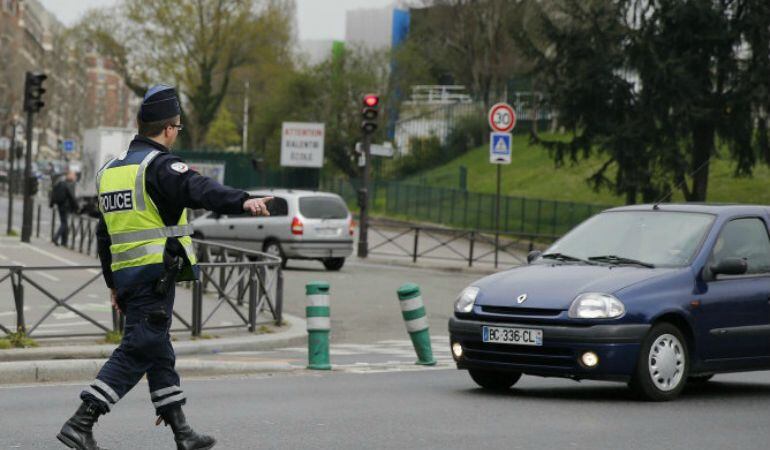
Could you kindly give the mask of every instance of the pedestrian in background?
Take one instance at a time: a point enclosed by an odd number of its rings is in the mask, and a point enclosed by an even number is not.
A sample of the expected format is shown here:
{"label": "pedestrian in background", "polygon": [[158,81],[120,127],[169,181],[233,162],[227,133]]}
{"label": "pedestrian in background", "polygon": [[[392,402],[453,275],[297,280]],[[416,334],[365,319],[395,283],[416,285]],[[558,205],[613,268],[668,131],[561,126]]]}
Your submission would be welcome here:
{"label": "pedestrian in background", "polygon": [[73,171],[69,171],[65,178],[57,182],[52,189],[49,207],[56,205],[60,220],[59,228],[53,237],[53,243],[56,245],[66,245],[68,241],[68,220],[70,213],[78,211],[78,203],[74,192],[75,186],[76,175]]}
{"label": "pedestrian in background", "polygon": [[183,126],[180,122],[181,110],[175,88],[159,84],[146,93],[137,118],[139,132],[126,150],[105,165],[97,174],[100,220],[96,230],[98,251],[106,284],[112,291],[112,304],[126,315],[125,333],[121,342],[90,385],[80,393],[82,404],[56,437],[68,447],[83,450],[99,450],[91,431],[99,416],[106,413],[146,375],[152,403],[158,417],[156,423],[164,422],[171,427],[178,450],[205,450],[214,446],[216,439],[195,432],[188,424],[181,407],[187,402],[175,366],[175,356],[170,337],[176,281],[196,280],[199,273],[191,237],[192,227],[187,223],[186,208],[211,210],[221,214],[241,214],[245,211],[254,215],[269,215],[266,203],[272,198],[252,199],[247,192],[227,187],[190,169],[180,158],[169,152]]}

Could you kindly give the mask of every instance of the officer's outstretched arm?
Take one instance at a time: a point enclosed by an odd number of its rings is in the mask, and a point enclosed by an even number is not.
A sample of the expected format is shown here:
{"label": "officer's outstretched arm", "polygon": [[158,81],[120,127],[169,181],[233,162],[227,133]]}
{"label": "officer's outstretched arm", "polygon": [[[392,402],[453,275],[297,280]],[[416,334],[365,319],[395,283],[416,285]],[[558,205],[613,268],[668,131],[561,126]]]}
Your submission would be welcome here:
{"label": "officer's outstretched arm", "polygon": [[203,176],[191,169],[177,157],[164,155],[155,178],[158,185],[158,193],[169,202],[179,206],[196,209],[204,209],[223,214],[239,214],[243,212],[243,205],[249,196],[245,191],[225,186],[210,178]]}

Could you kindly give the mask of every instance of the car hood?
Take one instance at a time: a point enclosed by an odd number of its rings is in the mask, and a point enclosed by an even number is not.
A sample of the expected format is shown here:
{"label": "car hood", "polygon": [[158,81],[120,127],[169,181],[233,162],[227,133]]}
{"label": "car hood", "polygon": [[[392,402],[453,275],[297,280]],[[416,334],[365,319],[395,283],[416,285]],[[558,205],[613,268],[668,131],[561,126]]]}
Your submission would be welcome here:
{"label": "car hood", "polygon": [[[480,289],[476,299],[476,304],[482,306],[494,306],[553,309],[567,310],[576,296],[583,293],[592,292],[613,293],[637,283],[671,273],[682,269],[661,268],[651,269],[631,266],[583,265],[571,264],[536,264],[519,267],[484,278],[472,284]],[[518,297],[526,294],[526,299],[521,303],[516,302]]]}

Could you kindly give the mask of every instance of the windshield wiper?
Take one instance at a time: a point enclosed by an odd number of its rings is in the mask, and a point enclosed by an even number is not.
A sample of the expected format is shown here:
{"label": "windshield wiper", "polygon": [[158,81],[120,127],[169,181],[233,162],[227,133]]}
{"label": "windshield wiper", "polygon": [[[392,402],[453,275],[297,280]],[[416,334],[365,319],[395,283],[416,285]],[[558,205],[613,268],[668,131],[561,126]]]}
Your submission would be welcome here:
{"label": "windshield wiper", "polygon": [[587,258],[591,261],[603,262],[611,264],[625,264],[636,265],[648,268],[656,268],[653,264],[629,258],[627,258],[615,255],[604,255],[600,256],[594,256]]}
{"label": "windshield wiper", "polygon": [[564,262],[580,262],[585,264],[594,265],[596,264],[587,260],[572,256],[561,253],[549,253],[547,254],[541,255],[542,258],[547,259],[552,259]]}

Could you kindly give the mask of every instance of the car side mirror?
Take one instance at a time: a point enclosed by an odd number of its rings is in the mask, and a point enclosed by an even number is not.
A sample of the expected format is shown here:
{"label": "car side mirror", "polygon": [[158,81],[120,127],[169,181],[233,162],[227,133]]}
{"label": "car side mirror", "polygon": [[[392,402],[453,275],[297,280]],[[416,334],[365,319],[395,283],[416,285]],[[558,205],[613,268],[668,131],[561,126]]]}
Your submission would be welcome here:
{"label": "car side mirror", "polygon": [[717,275],[742,275],[746,273],[749,268],[745,259],[737,258],[726,258],[709,267],[710,274],[712,279],[716,279]]}
{"label": "car side mirror", "polygon": [[217,213],[212,213],[211,217],[216,220],[219,220],[221,218],[221,214]]}
{"label": "car side mirror", "polygon": [[540,251],[534,250],[530,252],[529,252],[527,256],[527,263],[530,264],[535,260],[542,256],[542,252]]}

